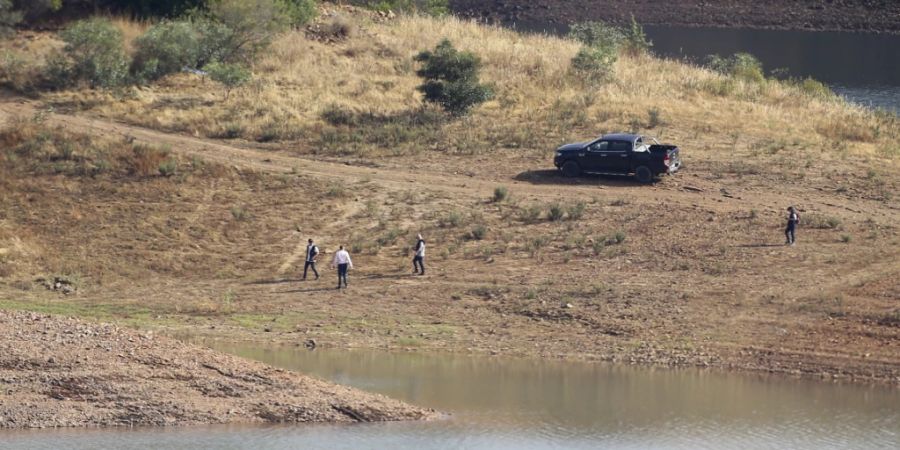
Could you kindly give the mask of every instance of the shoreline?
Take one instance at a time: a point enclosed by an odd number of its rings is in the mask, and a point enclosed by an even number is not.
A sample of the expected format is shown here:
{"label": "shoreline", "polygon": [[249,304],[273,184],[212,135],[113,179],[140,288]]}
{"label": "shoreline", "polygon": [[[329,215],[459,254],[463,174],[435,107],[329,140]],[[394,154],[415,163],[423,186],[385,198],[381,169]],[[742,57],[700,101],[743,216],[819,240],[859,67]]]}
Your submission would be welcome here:
{"label": "shoreline", "polygon": [[434,419],[439,413],[379,395],[341,386],[312,377],[175,340],[108,324],[27,312],[0,311],[0,331],[6,338],[0,342],[0,429],[177,426],[214,424],[291,423],[352,423]]}
{"label": "shoreline", "polygon": [[872,2],[850,1],[839,4],[825,4],[812,0],[789,2],[766,0],[761,2],[729,1],[712,4],[698,4],[686,1],[666,2],[652,0],[600,1],[587,0],[530,2],[519,0],[484,2],[473,0],[450,0],[453,13],[463,17],[501,23],[522,22],[557,24],[569,24],[582,21],[601,20],[621,25],[628,24],[632,15],[641,25],[724,28],[731,29],[753,29],[857,32],[900,35],[900,4],[887,2],[876,5]]}

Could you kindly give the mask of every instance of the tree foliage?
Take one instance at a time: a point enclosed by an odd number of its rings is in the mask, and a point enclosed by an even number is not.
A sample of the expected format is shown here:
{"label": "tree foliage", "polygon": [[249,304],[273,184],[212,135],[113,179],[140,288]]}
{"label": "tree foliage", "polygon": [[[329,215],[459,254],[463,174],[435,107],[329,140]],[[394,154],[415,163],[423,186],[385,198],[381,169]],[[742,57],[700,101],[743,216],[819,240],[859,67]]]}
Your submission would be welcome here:
{"label": "tree foliage", "polygon": [[152,27],[135,41],[136,52],[130,69],[138,81],[152,81],[168,74],[177,72],[186,67],[191,68],[197,68],[200,52],[200,36],[191,22],[187,21],[164,21]]}
{"label": "tree foliage", "polygon": [[52,61],[59,77],[67,77],[71,80],[87,82],[91,87],[112,87],[120,85],[126,81],[128,73],[128,61],[124,50],[122,34],[108,19],[94,18],[78,21],[60,33],[60,38],[66,43],[62,54],[56,55]]}
{"label": "tree foliage", "polygon": [[417,89],[424,94],[426,100],[440,105],[453,115],[462,115],[468,112],[471,107],[491,99],[494,93],[491,88],[479,83],[479,72],[481,65],[480,59],[471,52],[458,52],[449,40],[445,39],[438,44],[434,51],[423,51],[414,58],[423,65],[416,73],[425,80]]}

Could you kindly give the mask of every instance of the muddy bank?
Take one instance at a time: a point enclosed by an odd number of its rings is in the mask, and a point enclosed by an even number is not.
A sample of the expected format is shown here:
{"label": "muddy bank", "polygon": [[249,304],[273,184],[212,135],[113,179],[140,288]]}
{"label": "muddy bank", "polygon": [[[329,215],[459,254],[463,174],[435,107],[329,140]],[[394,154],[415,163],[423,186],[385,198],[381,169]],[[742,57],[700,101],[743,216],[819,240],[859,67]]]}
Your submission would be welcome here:
{"label": "muddy bank", "polygon": [[434,411],[418,408],[381,396],[343,387],[281,369],[215,352],[209,349],[119,327],[33,313],[0,311],[0,424],[0,428],[20,428],[173,425],[268,422],[304,423],[323,422],[340,423],[428,419],[435,415]]}
{"label": "muddy bank", "polygon": [[459,15],[499,22],[536,22],[571,23],[589,20],[601,20],[625,24],[633,14],[640,23],[648,25],[659,25],[835,31],[854,31],[900,33],[900,2],[885,0],[848,0],[829,2],[814,0],[793,0],[789,1],[771,0],[719,0],[710,2],[649,0],[585,0],[547,1],[505,0],[491,1],[469,0],[451,0],[453,10]]}

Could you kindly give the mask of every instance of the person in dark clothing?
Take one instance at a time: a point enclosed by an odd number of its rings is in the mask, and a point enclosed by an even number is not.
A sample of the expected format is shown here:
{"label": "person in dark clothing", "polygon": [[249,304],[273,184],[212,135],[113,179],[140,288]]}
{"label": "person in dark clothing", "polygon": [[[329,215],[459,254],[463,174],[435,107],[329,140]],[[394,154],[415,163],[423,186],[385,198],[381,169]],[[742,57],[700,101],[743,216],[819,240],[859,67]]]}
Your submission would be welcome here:
{"label": "person in dark clothing", "polygon": [[313,239],[309,239],[308,244],[306,248],[306,255],[303,276],[304,282],[307,278],[307,272],[310,267],[315,275],[315,280],[319,280],[319,273],[317,272],[316,265],[317,258],[319,254],[319,250],[315,244],[314,245]]}
{"label": "person in dark clothing", "polygon": [[417,234],[417,242],[414,248],[413,267],[414,265],[414,274],[424,275],[425,273],[424,261],[425,253],[425,242],[421,234]]}
{"label": "person in dark clothing", "polygon": [[788,208],[788,216],[787,225],[785,230],[786,240],[786,245],[794,245],[796,242],[796,228],[800,221],[800,217],[797,211],[793,205]]}

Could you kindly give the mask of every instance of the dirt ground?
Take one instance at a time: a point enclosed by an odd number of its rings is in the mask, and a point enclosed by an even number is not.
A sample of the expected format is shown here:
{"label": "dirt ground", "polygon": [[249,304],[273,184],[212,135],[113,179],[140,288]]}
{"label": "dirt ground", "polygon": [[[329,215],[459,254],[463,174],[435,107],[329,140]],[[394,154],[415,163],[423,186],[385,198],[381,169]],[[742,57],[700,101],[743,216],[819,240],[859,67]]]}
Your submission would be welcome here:
{"label": "dirt ground", "polygon": [[218,423],[250,423],[255,422],[300,423],[324,422],[337,423],[428,419],[436,415],[434,411],[420,409],[379,395],[365,393],[259,363],[245,360],[145,332],[139,332],[111,325],[33,313],[0,311],[0,420],[0,428],[92,427],[99,426],[165,426]]}
{"label": "dirt ground", "polygon": [[[423,155],[413,160],[316,159],[287,149],[241,141],[216,141],[156,131],[96,118],[48,113],[43,120],[81,132],[166,146],[181,157],[223,167],[222,176],[129,180],[39,176],[8,180],[0,226],[5,247],[19,252],[0,286],[1,307],[81,316],[172,334],[299,345],[452,351],[758,371],[900,384],[900,255],[897,200],[884,194],[896,188],[896,175],[865,174],[865,162],[847,157],[836,172],[813,163],[806,178],[785,177],[776,171],[737,168],[725,160],[698,160],[683,148],[686,170],[648,187],[618,178],[563,179],[547,168],[550,159],[502,152],[488,156]],[[350,247],[356,265],[347,291],[334,290],[334,274],[325,268],[338,244]],[[324,251],[319,282],[299,280],[306,238],[314,237]],[[804,218],[797,247],[783,246],[783,209],[795,202]],[[412,277],[409,249],[418,230],[428,239],[427,277]],[[0,105],[4,119],[34,116],[36,104],[16,99]],[[61,273],[73,280],[74,292],[48,289],[34,278],[41,273],[45,279]],[[584,216],[549,221],[547,207],[558,204],[566,210],[581,202]],[[495,187],[507,186],[511,199],[491,201]]]}
{"label": "dirt ground", "polygon": [[825,2],[814,0],[765,0],[761,1],[731,0],[719,0],[711,2],[645,0],[587,0],[543,1],[509,0],[503,1],[451,0],[453,11],[464,16],[508,23],[512,22],[571,23],[588,20],[602,20],[626,25],[633,14],[641,24],[650,25],[703,26],[710,27],[787,29],[900,33],[900,4],[887,0],[874,1],[860,0]]}

